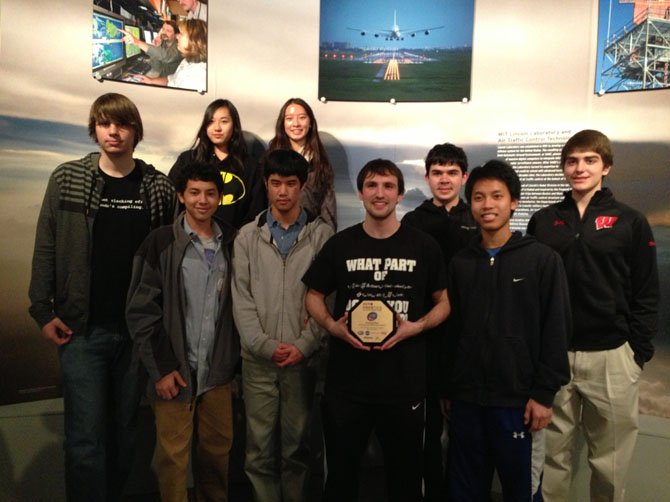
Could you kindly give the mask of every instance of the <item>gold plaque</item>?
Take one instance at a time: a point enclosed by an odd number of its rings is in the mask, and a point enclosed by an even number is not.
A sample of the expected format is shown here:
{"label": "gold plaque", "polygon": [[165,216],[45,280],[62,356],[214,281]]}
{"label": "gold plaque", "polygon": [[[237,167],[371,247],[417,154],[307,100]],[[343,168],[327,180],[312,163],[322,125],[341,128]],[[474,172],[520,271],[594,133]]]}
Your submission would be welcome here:
{"label": "gold plaque", "polygon": [[381,345],[391,336],[395,333],[397,326],[395,311],[391,308],[389,304],[382,300],[362,300],[354,306],[349,313],[348,323],[350,332],[363,344],[369,346]]}

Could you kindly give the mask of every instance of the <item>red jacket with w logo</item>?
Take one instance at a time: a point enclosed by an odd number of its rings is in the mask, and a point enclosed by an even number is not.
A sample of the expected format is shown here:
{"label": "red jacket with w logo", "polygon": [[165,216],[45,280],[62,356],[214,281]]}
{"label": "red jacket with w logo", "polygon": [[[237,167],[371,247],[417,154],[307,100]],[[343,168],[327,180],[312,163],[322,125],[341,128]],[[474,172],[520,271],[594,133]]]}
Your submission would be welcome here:
{"label": "red jacket with w logo", "polygon": [[606,350],[618,347],[628,341],[635,353],[636,362],[641,366],[652,357],[654,349],[651,340],[658,330],[658,311],[659,289],[655,241],[650,227],[644,215],[628,206],[617,201],[609,189],[603,189],[594,195],[581,219],[570,191],[566,192],[564,200],[544,208],[533,215],[528,226],[528,232],[557,251],[563,259],[568,279],[573,315],[573,337],[569,345],[570,350]]}

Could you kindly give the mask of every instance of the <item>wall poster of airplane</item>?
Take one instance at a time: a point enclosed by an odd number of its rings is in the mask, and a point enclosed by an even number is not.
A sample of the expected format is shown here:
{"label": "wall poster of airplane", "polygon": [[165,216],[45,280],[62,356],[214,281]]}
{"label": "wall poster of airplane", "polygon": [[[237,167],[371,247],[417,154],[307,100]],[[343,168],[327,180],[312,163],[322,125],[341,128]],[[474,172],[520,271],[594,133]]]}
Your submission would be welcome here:
{"label": "wall poster of airplane", "polygon": [[321,0],[319,63],[319,97],[334,101],[367,101],[422,102],[457,101],[470,100],[472,46],[474,14],[474,0],[370,0],[363,2],[355,0]]}

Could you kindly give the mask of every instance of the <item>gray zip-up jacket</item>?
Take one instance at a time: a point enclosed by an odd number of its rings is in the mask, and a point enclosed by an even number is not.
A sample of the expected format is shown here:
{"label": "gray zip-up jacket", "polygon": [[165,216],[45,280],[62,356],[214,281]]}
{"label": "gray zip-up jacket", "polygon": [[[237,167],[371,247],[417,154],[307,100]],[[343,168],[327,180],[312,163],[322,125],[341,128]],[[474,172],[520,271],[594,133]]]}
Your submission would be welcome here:
{"label": "gray zip-up jacket", "polygon": [[318,348],[325,333],[309,315],[304,305],[304,300],[307,289],[301,279],[324,244],[333,234],[332,228],[320,217],[315,217],[308,212],[308,220],[284,260],[274,243],[267,222],[267,210],[259,214],[254,221],[242,227],[234,243],[233,260],[233,309],[235,322],[240,335],[243,359],[270,360],[280,342],[294,344],[308,359]]}
{"label": "gray zip-up jacket", "polygon": [[[83,158],[60,165],[51,175],[38,218],[29,295],[31,303],[29,311],[40,327],[58,317],[76,333],[84,332],[88,321],[90,302],[92,235],[93,224],[98,210],[104,182],[98,170],[100,154],[95,152]],[[142,173],[140,194],[150,215],[150,229],[173,222],[176,196],[172,183],[165,175],[139,159],[135,160]]]}
{"label": "gray zip-up jacket", "polygon": [[[191,402],[197,394],[196,384],[189,367],[185,325],[185,295],[182,271],[182,263],[188,246],[193,245],[183,226],[184,212],[172,225],[162,227],[149,234],[135,255],[126,308],[126,318],[130,334],[135,344],[134,353],[140,360],[148,375],[147,396],[150,400],[160,400],[155,390],[155,382],[176,369],[188,385],[173,399],[180,402]],[[226,278],[219,292],[220,311],[217,316],[215,339],[210,355],[209,366],[210,370],[206,384],[208,388],[222,385],[232,380],[239,357],[239,340],[233,324],[229,273]],[[230,246],[235,234],[234,228],[221,221],[216,220],[224,235],[221,246],[227,260],[230,260]]]}

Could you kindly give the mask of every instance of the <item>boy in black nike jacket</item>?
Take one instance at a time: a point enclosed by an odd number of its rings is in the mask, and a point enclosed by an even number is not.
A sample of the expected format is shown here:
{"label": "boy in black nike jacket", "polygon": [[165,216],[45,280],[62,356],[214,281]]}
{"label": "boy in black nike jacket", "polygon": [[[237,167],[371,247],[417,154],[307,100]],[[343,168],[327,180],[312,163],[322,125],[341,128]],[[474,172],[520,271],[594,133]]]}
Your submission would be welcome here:
{"label": "boy in black nike jacket", "polygon": [[574,334],[569,344],[569,355],[572,381],[558,393],[554,405],[554,419],[547,433],[547,456],[543,493],[549,500],[568,501],[576,436],[580,426],[586,437],[591,475],[591,498],[601,500],[624,500],[626,473],[633,454],[638,428],[639,377],[644,363],[652,357],[654,351],[651,340],[657,330],[658,300],[659,291],[655,242],[648,222],[642,214],[617,201],[609,189],[602,187],[604,177],[610,172],[613,162],[610,140],[599,131],[584,130],[571,137],[562,150],[561,165],[571,190],[565,193],[564,200],[538,211],[529,221],[528,232],[560,253],[566,268],[572,304]]}
{"label": "boy in black nike jacket", "polygon": [[512,167],[501,161],[492,160],[473,170],[467,182],[465,191],[482,236],[454,257],[449,267],[448,288],[454,328],[447,333],[450,358],[443,406],[450,419],[447,479],[450,500],[488,500],[494,468],[498,472],[505,500],[541,500],[541,479],[544,456],[544,430],[551,420],[554,395],[570,379],[566,345],[570,328],[570,308],[565,274],[559,255],[530,237],[511,231],[510,219],[520,200],[520,181]]}

